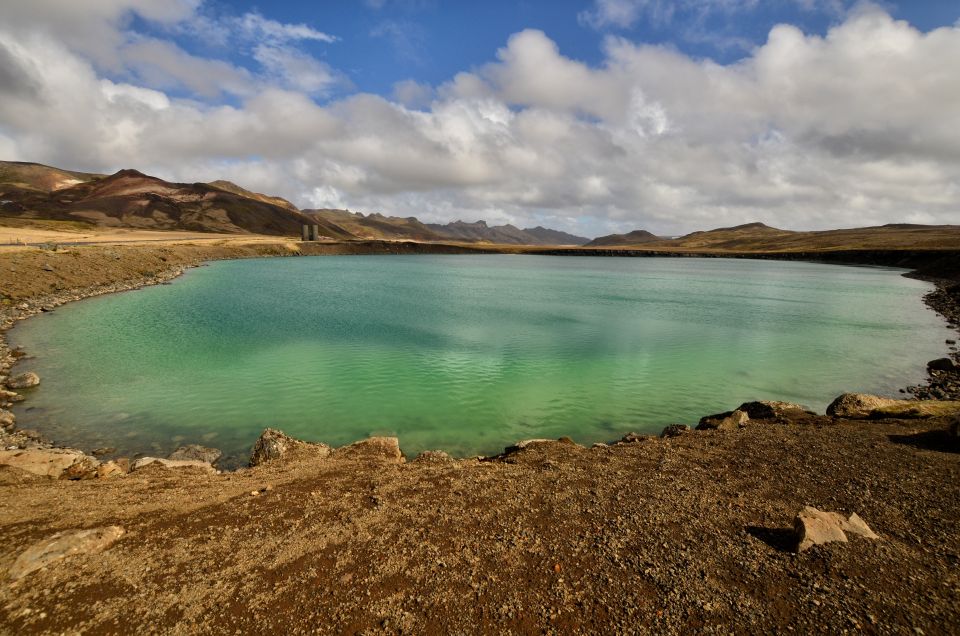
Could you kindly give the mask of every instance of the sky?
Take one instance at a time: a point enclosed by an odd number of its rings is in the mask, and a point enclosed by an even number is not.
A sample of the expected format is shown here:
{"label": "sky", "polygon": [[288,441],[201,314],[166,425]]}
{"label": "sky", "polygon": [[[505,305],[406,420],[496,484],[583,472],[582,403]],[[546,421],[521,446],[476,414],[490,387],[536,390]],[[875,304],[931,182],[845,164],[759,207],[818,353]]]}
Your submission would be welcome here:
{"label": "sky", "polygon": [[788,229],[820,229],[894,223],[960,223],[960,1],[871,2],[840,0],[486,0],[277,0],[267,3],[224,0],[0,0],[0,159],[39,162],[69,169],[104,172],[131,167],[167,179],[192,182],[226,178],[250,189],[286,197],[303,208],[334,207],[442,222],[458,220],[551,227],[589,236],[643,229],[666,235],[756,221]]}

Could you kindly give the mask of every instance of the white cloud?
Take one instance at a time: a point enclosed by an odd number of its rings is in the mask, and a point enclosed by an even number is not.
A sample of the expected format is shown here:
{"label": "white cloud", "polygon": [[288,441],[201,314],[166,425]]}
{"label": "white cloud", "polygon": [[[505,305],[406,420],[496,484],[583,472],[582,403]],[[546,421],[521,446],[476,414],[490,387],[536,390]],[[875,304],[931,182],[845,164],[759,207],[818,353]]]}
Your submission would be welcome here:
{"label": "white cloud", "polygon": [[[792,228],[838,227],[900,221],[957,222],[960,205],[960,82],[944,60],[960,59],[960,28],[950,27],[923,33],[872,5],[852,14],[821,38],[780,25],[748,56],[732,66],[691,58],[675,50],[607,38],[603,63],[594,67],[564,56],[546,34],[528,30],[512,36],[490,64],[459,74],[438,88],[406,82],[395,87],[396,101],[360,93],[321,106],[310,96],[329,89],[336,71],[297,56],[298,49],[272,42],[255,51],[273,78],[231,75],[238,69],[205,59],[188,60],[199,69],[193,79],[177,74],[183,52],[157,40],[120,38],[121,63],[136,71],[129,80],[108,79],[94,55],[46,29],[0,27],[0,149],[7,156],[78,169],[111,170],[129,166],[181,181],[224,177],[259,191],[284,196],[301,205],[345,206],[437,221],[483,218],[525,226],[543,224],[592,235],[641,227],[667,234],[756,220]],[[234,97],[228,104],[180,98],[157,84],[186,84],[196,93],[224,91]],[[147,78],[139,64],[168,71],[166,77]]]}
{"label": "white cloud", "polygon": [[320,41],[330,43],[337,41],[336,37],[317,30],[305,24],[286,24],[264,18],[260,13],[252,12],[244,15],[237,20],[240,29],[247,37],[257,40],[265,40],[279,44],[293,41],[308,40]]}

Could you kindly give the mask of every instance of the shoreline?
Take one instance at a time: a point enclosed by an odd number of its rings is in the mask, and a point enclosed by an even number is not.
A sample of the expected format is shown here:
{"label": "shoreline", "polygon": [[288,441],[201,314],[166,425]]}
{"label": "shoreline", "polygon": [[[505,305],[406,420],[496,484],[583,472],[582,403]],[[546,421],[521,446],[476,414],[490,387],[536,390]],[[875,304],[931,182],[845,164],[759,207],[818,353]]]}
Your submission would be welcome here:
{"label": "shoreline", "polygon": [[[564,256],[722,258],[816,262],[857,266],[881,266],[909,270],[900,275],[934,284],[934,289],[922,296],[924,304],[946,320],[960,335],[960,270],[953,274],[957,279],[941,277],[942,263],[960,263],[960,252],[939,249],[931,252],[903,252],[895,250],[868,250],[821,254],[819,259],[810,259],[811,253],[770,253],[729,253],[661,252],[653,250],[593,249],[574,248],[553,250],[536,248],[515,250],[511,245],[502,250],[486,246],[468,247],[457,244],[430,244],[402,241],[365,240],[361,241],[308,243],[292,241],[226,246],[227,252],[198,246],[197,253],[168,268],[136,277],[22,299],[8,306],[0,306],[0,377],[6,377],[20,360],[7,340],[7,332],[20,321],[69,303],[108,294],[132,291],[155,285],[168,284],[189,270],[217,260],[243,260],[253,258],[342,255],[453,254],[499,254]],[[959,364],[954,370],[927,370],[925,383],[900,388],[899,392],[915,400],[960,400],[960,347],[950,346],[949,357]],[[6,427],[0,426],[0,448],[39,445],[46,448],[75,451],[79,449],[49,441],[43,434],[28,429],[24,431],[14,424]],[[855,253],[864,253],[866,262],[848,262]],[[91,245],[82,249],[109,250],[111,246]],[[126,246],[129,250],[142,251],[144,246]],[[504,440],[505,444],[520,444],[521,440]],[[182,443],[192,445],[198,442],[189,440]],[[915,267],[903,267],[907,262]]]}

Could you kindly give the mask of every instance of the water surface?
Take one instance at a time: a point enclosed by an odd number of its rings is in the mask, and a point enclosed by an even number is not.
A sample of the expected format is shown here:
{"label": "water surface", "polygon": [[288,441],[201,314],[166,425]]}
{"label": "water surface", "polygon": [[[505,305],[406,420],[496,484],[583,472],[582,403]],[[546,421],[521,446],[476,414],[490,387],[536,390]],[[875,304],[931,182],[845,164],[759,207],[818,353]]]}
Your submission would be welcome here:
{"label": "water surface", "polygon": [[406,453],[439,447],[458,455],[498,452],[506,444],[525,438],[570,436],[582,443],[613,440],[628,431],[657,432],[669,422],[695,423],[701,415],[729,409],[749,399],[783,399],[821,409],[843,391],[893,392],[924,377],[926,360],[944,355],[945,325],[920,299],[930,285],[900,276],[901,270],[802,263],[714,259],[479,256],[338,256],[228,261],[191,271],[175,283],[74,303],[16,326],[9,338],[36,356],[17,368],[37,370],[44,382],[16,412],[20,426],[38,429],[62,443],[83,447],[114,446],[122,452],[167,453],[184,441],[218,446],[239,462],[263,427],[277,427],[295,436],[340,445],[374,434],[397,434]]}

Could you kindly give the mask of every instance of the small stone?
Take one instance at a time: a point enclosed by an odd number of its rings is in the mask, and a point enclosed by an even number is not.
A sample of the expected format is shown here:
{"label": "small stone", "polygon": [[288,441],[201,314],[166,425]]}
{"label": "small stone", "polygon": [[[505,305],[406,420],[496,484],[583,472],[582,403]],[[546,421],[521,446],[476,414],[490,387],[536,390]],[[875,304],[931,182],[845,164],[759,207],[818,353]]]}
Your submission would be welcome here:
{"label": "small stone", "polygon": [[947,339],[946,338],[945,343],[949,345],[953,345],[956,344],[956,340],[952,339]]}
{"label": "small stone", "polygon": [[110,461],[99,464],[96,470],[96,477],[99,479],[113,477],[125,474],[127,472],[117,461]]}
{"label": "small stone", "polygon": [[51,272],[55,270],[54,269],[49,263],[42,265],[42,269],[45,271]]}
{"label": "small stone", "polygon": [[11,377],[7,381],[7,386],[11,389],[16,390],[30,388],[39,385],[40,379],[36,373],[32,372],[26,372]]}
{"label": "small stone", "polygon": [[250,496],[251,496],[255,497],[260,495],[260,491],[258,490],[254,490],[250,492]]}

